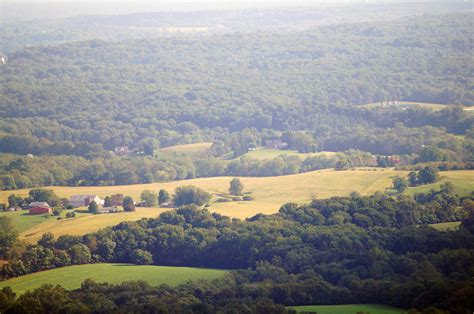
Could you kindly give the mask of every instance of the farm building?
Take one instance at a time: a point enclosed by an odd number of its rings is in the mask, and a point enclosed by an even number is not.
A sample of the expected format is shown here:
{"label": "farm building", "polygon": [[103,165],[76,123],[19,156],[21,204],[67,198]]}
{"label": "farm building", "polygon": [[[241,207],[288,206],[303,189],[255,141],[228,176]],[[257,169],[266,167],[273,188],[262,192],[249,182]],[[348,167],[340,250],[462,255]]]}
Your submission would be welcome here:
{"label": "farm building", "polygon": [[288,144],[279,139],[273,139],[271,140],[266,140],[265,144],[266,148],[271,149],[284,149],[288,147]]}
{"label": "farm building", "polygon": [[119,147],[115,147],[114,151],[117,156],[128,156],[131,152],[128,146],[117,146]]}
{"label": "farm building", "polygon": [[93,201],[95,201],[98,205],[102,205],[104,204],[104,200],[103,200],[97,195],[74,195],[69,198],[69,204],[74,207],[89,206],[89,204]]}
{"label": "farm building", "polygon": [[48,203],[46,202],[31,202],[28,206],[28,208],[39,207],[50,207]]}
{"label": "farm building", "polygon": [[52,212],[52,208],[48,206],[49,207],[43,206],[34,206],[36,207],[31,207],[29,210],[30,215],[48,214],[51,214]]}

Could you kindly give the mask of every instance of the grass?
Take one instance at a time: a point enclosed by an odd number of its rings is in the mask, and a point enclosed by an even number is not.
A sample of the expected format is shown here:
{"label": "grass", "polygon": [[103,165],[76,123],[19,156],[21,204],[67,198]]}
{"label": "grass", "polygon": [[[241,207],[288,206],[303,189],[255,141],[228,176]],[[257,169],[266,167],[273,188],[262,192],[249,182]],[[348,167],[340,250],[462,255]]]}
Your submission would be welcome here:
{"label": "grass", "polygon": [[407,313],[404,310],[388,306],[375,304],[350,304],[346,305],[325,305],[303,306],[290,307],[295,310],[299,313],[304,312],[313,312],[319,314],[355,314],[359,312],[374,314],[394,314]]}
{"label": "grass", "polygon": [[[379,191],[384,191],[392,185],[392,177],[397,176],[406,176],[409,172],[390,169],[370,168],[357,168],[353,170],[338,171],[332,170],[323,170],[285,176],[269,177],[241,177],[245,192],[254,197],[254,201],[244,201],[219,203],[214,201],[223,195],[227,195],[229,183],[232,177],[217,177],[148,184],[123,186],[71,187],[50,187],[61,197],[68,197],[75,194],[97,194],[102,197],[117,193],[128,195],[138,200],[142,191],[146,189],[154,191],[164,189],[172,193],[176,187],[184,185],[194,185],[200,187],[213,194],[209,210],[228,216],[243,219],[253,216],[259,213],[268,214],[276,213],[283,203],[294,202],[299,203],[308,202],[312,197],[325,198],[336,196],[346,196],[355,190],[363,195],[369,195]],[[154,217],[168,209],[152,208],[137,208],[137,212],[96,215],[84,215],[75,218],[57,221],[53,218],[33,226],[20,234],[21,238],[33,243],[44,233],[49,231],[58,236],[64,234],[75,234],[80,235],[125,221],[137,220],[143,217]],[[474,180],[474,171],[457,171],[441,172],[442,180],[454,182],[456,193],[471,191]],[[27,195],[29,189],[13,191],[0,191],[0,200],[5,199],[12,193]],[[410,188],[407,193],[413,193],[413,189],[426,188],[424,187]],[[439,186],[438,182],[435,187]]]}
{"label": "grass", "polygon": [[25,230],[20,233],[20,239],[24,240],[30,243],[37,242],[44,233],[49,232],[53,233],[57,237],[64,234],[77,235],[82,235],[88,233],[97,231],[102,228],[116,225],[123,221],[135,221],[144,218],[151,218],[156,217],[162,212],[168,210],[163,208],[143,208],[139,207],[135,212],[125,212],[106,214],[93,215],[91,214],[76,214],[76,217],[67,219],[59,220],[55,217],[52,217],[44,221],[40,224],[36,224]]}
{"label": "grass", "polygon": [[21,211],[9,212],[0,212],[0,216],[10,217],[15,225],[18,231],[22,232],[31,228],[35,226],[56,218],[54,218],[48,215],[29,215],[29,213],[26,209]]}
{"label": "grass", "polygon": [[260,148],[247,152],[244,156],[253,158],[261,160],[266,160],[273,159],[277,157],[282,155],[289,156],[297,156],[303,159],[308,157],[321,155],[328,156],[332,156],[336,154],[335,152],[327,152],[305,153],[299,153],[298,151],[294,150],[269,149],[269,148]]}
{"label": "grass", "polygon": [[474,190],[474,171],[470,170],[458,170],[456,171],[450,171],[440,172],[441,177],[439,181],[435,183],[431,184],[408,188],[406,193],[410,195],[414,195],[416,193],[427,193],[432,189],[439,190],[441,184],[450,181],[454,186],[454,192],[458,195],[463,196],[471,194]]}
{"label": "grass", "polygon": [[190,155],[201,154],[206,154],[210,152],[210,149],[212,145],[212,143],[208,142],[203,142],[205,143],[200,143],[188,144],[172,146],[161,148],[156,152],[161,153],[173,154],[174,153]]}
{"label": "grass", "polygon": [[93,264],[79,265],[60,268],[30,274],[0,282],[0,288],[10,286],[16,293],[21,295],[25,292],[39,287],[45,284],[60,285],[67,289],[78,289],[86,279],[91,279],[97,282],[105,282],[116,284],[128,281],[145,281],[153,286],[157,286],[161,284],[167,284],[173,286],[192,280],[206,279],[210,280],[224,276],[227,271],[223,270],[182,267],[152,266],[150,265],[142,266],[127,264],[113,264],[104,263],[100,264]]}
{"label": "grass", "polygon": [[458,230],[461,223],[462,222],[446,222],[442,223],[430,224],[430,226],[439,231],[453,231]]}

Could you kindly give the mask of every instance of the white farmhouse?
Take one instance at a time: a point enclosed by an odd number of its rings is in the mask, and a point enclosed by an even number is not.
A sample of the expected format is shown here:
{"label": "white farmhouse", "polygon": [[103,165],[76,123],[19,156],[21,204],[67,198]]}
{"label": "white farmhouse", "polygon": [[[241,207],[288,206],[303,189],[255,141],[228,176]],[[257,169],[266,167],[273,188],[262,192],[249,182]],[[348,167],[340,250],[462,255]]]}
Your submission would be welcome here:
{"label": "white farmhouse", "polygon": [[87,206],[93,201],[94,201],[99,205],[104,205],[104,200],[103,200],[97,195],[74,195],[69,198],[69,204],[74,207],[78,207]]}

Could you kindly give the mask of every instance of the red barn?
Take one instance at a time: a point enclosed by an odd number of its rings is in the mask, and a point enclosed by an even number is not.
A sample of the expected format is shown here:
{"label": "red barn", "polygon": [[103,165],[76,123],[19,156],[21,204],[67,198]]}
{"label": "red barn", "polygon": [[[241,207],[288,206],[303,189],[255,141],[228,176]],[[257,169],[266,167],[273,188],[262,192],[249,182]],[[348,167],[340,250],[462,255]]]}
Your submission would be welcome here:
{"label": "red barn", "polygon": [[32,215],[47,214],[51,214],[52,212],[52,211],[51,207],[41,206],[36,206],[29,209],[29,214]]}

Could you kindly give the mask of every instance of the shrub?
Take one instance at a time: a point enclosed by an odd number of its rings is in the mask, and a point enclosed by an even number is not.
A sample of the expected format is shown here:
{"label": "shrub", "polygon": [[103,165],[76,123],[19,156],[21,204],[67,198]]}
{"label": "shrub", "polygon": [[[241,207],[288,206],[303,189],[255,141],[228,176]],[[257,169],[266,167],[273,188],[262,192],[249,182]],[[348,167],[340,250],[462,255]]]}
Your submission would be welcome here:
{"label": "shrub", "polygon": [[227,198],[219,198],[215,201],[220,203],[223,202],[231,202],[231,200]]}

